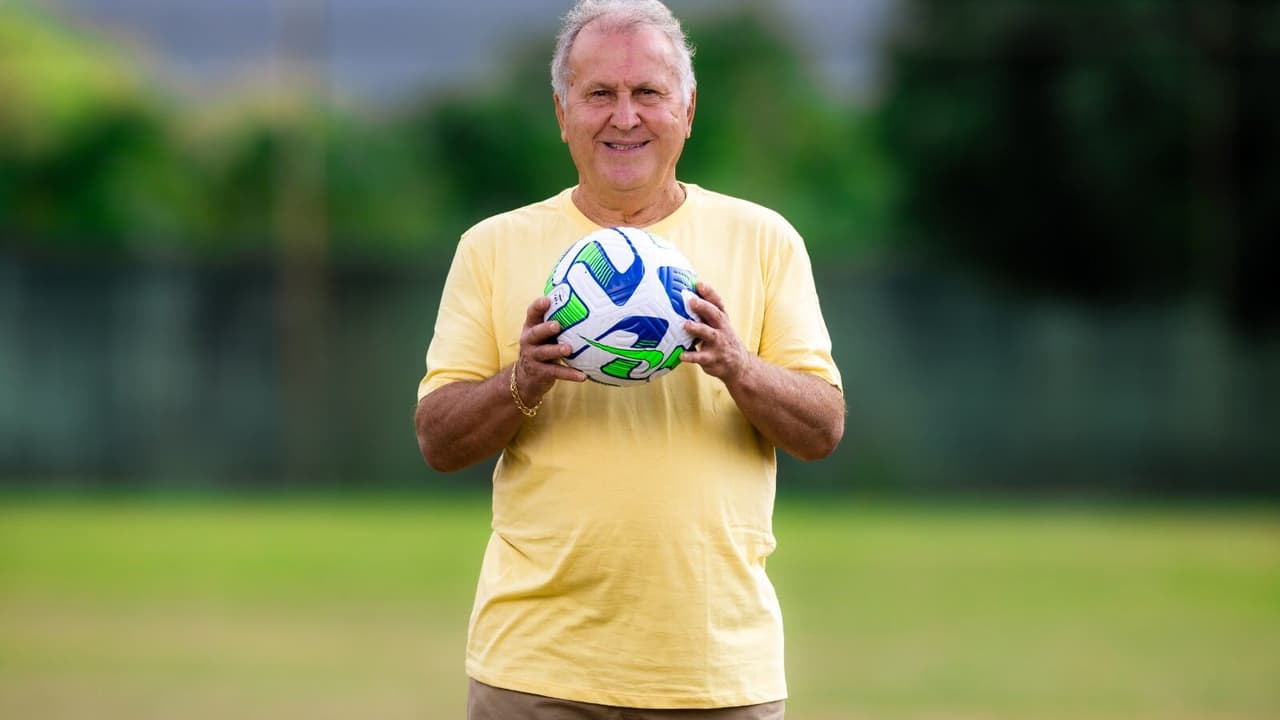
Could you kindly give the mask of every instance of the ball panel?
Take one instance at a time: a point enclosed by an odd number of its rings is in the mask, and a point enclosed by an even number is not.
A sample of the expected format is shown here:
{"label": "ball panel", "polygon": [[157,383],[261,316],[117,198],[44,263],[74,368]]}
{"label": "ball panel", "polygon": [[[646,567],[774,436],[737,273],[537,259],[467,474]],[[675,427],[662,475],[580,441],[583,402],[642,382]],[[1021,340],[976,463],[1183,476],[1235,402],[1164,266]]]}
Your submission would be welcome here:
{"label": "ball panel", "polygon": [[693,314],[688,308],[688,293],[693,293],[697,282],[696,277],[691,270],[667,265],[658,268],[658,277],[666,292],[674,312],[685,319],[694,320]]}
{"label": "ball panel", "polygon": [[590,310],[569,284],[565,283],[554,287],[548,295],[552,303],[546,315],[546,320],[553,320],[559,323],[562,330],[573,326],[590,317]]}
{"label": "ball panel", "polygon": [[646,270],[641,257],[626,234],[619,233],[622,242],[612,237],[594,240],[583,245],[573,256],[565,270],[566,275],[580,265],[616,306],[625,304],[639,286]]}

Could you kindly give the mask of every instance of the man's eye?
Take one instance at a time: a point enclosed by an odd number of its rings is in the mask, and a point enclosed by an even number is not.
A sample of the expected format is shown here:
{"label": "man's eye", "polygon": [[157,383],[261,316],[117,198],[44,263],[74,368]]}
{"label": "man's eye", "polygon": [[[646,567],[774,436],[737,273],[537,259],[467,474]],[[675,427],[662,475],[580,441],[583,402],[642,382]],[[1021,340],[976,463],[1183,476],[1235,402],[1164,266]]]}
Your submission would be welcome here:
{"label": "man's eye", "polygon": [[610,91],[606,90],[595,90],[590,93],[590,97],[597,98],[602,98],[610,96]]}

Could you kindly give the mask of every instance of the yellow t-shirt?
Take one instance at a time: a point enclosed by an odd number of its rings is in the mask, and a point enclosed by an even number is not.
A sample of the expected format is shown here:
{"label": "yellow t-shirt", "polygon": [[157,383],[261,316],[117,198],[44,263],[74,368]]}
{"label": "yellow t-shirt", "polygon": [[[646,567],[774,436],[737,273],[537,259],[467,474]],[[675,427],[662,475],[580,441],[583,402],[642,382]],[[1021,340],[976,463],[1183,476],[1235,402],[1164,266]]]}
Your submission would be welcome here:
{"label": "yellow t-shirt", "polygon": [[[497,462],[493,477],[493,521],[470,624],[466,668],[472,678],[497,687],[584,702],[644,708],[708,708],[772,702],[786,697],[781,612],[764,564],[776,545],[771,525],[776,473],[775,450],[745,419],[721,382],[686,363],[660,379],[637,387],[615,388],[593,383],[557,383],[536,417],[527,421]],[[733,326],[748,349],[777,365],[814,374],[840,387],[803,240],[780,215],[757,205],[688,185],[688,198],[676,212],[646,229],[683,250],[700,278],[720,292]],[[564,249],[598,227],[575,207],[569,189],[548,200],[487,219],[463,234],[446,282],[419,398],[452,381],[483,381],[517,358],[519,336],[528,304],[542,292],[547,275]]]}

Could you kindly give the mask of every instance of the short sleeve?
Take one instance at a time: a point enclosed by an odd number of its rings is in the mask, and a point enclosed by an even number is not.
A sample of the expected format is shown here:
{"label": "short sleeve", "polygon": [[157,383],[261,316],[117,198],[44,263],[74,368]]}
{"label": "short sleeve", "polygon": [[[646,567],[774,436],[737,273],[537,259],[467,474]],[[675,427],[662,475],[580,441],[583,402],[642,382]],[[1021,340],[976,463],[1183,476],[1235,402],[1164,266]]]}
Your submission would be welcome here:
{"label": "short sleeve", "polygon": [[480,242],[475,236],[468,234],[461,237],[444,284],[433,335],[426,354],[426,373],[419,385],[418,399],[447,384],[460,381],[480,382],[492,376],[499,370],[499,354],[492,321],[493,290],[492,283],[493,248]]}
{"label": "short sleeve", "polygon": [[784,368],[817,375],[832,385],[841,388],[841,378],[832,356],[831,339],[824,320],[813,276],[811,262],[802,238],[791,226],[783,221],[783,229],[766,248],[763,260],[765,270],[766,304],[759,353],[762,359]]}

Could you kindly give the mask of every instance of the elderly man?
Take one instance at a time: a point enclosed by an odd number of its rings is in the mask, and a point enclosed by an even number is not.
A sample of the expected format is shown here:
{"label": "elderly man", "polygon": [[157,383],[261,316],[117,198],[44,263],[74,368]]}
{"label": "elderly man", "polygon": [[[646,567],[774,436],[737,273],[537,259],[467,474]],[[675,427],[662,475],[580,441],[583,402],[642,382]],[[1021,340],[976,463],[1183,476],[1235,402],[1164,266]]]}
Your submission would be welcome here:
{"label": "elderly man", "polygon": [[[830,455],[844,433],[844,399],[802,238],[782,217],[768,209],[677,180],[676,163],[691,132],[697,102],[690,50],[678,20],[657,0],[583,0],[565,17],[551,69],[555,113],[580,181],[550,199],[486,219],[463,235],[449,272],[418,396],[415,424],[423,457],[437,471],[460,469],[500,453],[493,477],[493,531],[485,553],[469,630],[467,660],[470,720],[577,718],[781,718],[786,694],[780,609],[764,563],[776,545],[771,526],[778,448],[806,461]],[[540,295],[546,272],[571,242],[604,226],[641,226],[681,249],[702,277],[688,330],[700,343],[674,372],[653,383],[622,390],[592,383],[562,362],[571,348],[557,342],[558,325],[543,320],[549,301]]]}

